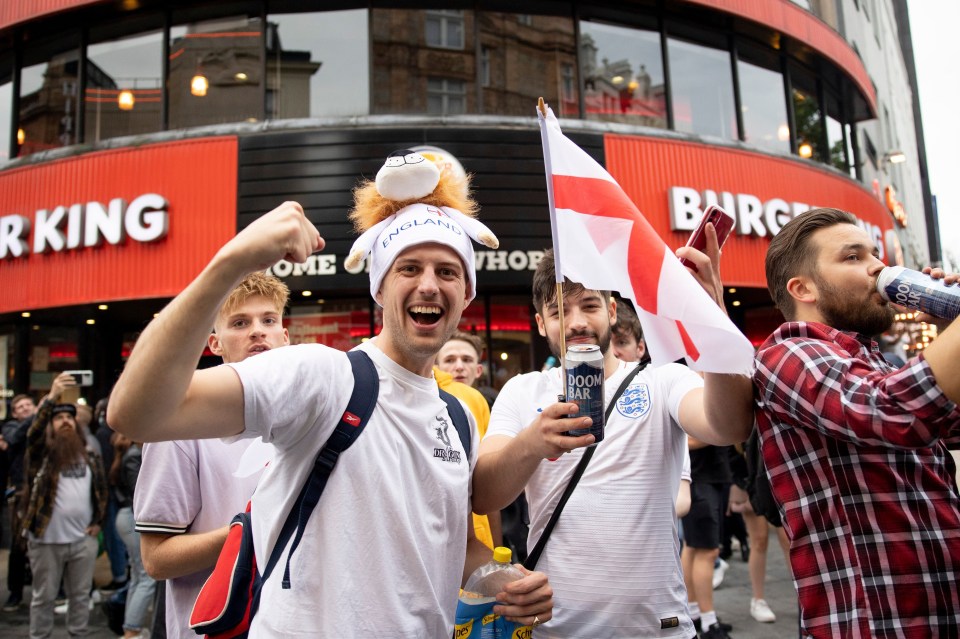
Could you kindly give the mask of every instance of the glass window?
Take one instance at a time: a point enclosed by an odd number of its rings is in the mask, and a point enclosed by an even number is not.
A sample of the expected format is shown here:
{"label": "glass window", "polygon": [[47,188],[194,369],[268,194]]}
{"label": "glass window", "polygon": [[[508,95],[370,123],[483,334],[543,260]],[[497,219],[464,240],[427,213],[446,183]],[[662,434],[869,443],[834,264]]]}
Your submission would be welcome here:
{"label": "glass window", "polygon": [[95,142],[114,137],[159,131],[162,127],[162,30],[88,46],[87,78],[84,98],[85,120],[85,142]]}
{"label": "glass window", "polygon": [[169,97],[169,128],[175,129],[214,124],[259,120],[263,118],[264,100],[261,92],[262,76],[262,27],[260,19],[243,16],[174,27],[171,32],[168,87]]}
{"label": "glass window", "polygon": [[455,49],[464,49],[464,12],[460,10],[428,10],[424,12],[425,34],[426,46]]}
{"label": "glass window", "polygon": [[744,128],[744,140],[751,145],[775,152],[790,153],[790,139],[787,110],[784,95],[783,77],[779,72],[771,70],[740,60],[738,64],[738,76],[740,84],[741,109]]}
{"label": "glass window", "polygon": [[439,115],[452,115],[465,113],[466,95],[466,89],[464,81],[445,78],[436,78],[430,77],[427,84],[427,93],[428,113]]}
{"label": "glass window", "polygon": [[344,300],[323,300],[306,305],[292,306],[288,315],[283,321],[289,333],[291,344],[318,343],[343,351],[348,351],[370,336],[370,298]]}
{"label": "glass window", "polygon": [[13,102],[12,89],[12,65],[1,59],[0,60],[0,163],[10,159],[10,152],[11,142],[10,135],[12,123],[12,113],[11,111]]}
{"label": "glass window", "polygon": [[[491,300],[491,296],[487,295],[482,298],[478,296],[464,311],[458,326],[459,330],[478,335],[485,340],[484,369],[481,385],[489,385],[498,390],[513,376],[539,369],[542,362],[535,364],[532,340],[534,321],[529,296],[498,295],[495,302]],[[486,342],[487,333],[486,310],[488,305],[490,316],[490,341]]]}
{"label": "glass window", "polygon": [[[447,17],[455,13],[463,23],[462,34],[473,34],[473,11],[436,11],[371,9],[370,14],[370,26],[372,77],[371,112],[378,114],[409,113],[463,113],[476,111],[477,53],[472,41],[457,49],[430,47],[427,43],[433,38],[427,32],[432,24],[436,27],[438,23],[426,19],[427,13]],[[445,95],[449,92],[457,93],[459,97],[446,96],[459,103],[447,105],[460,110],[444,110]],[[442,78],[448,79],[447,87],[442,83]]]}
{"label": "glass window", "polygon": [[793,93],[794,111],[796,122],[797,153],[802,157],[822,160],[825,155],[822,148],[823,134],[823,120],[818,102],[812,93],[794,88]]}
{"label": "glass window", "polygon": [[738,139],[734,106],[733,83],[729,52],[671,38],[667,40],[670,64],[674,127],[679,131],[730,139]]}
{"label": "glass window", "polygon": [[287,14],[270,14],[267,19],[266,53],[267,57],[267,118],[273,119],[362,115],[369,114],[369,57],[368,14],[366,10],[350,10]]}
{"label": "glass window", "polygon": [[46,60],[38,63],[27,62],[21,71],[20,103],[18,123],[23,139],[18,154],[25,155],[73,144],[77,142],[78,51],[74,49],[70,51],[44,55],[39,49],[32,57]]}
{"label": "glass window", "polygon": [[477,19],[481,50],[488,51],[489,82],[483,85],[481,112],[496,115],[529,116],[534,113],[538,98],[542,96],[558,115],[577,115],[579,111],[575,77],[576,55],[574,23],[567,17],[529,16],[529,20],[519,20],[517,14],[494,12],[478,12]]}
{"label": "glass window", "polygon": [[659,33],[652,30],[645,30],[584,21],[580,23],[580,71],[583,78],[585,113],[585,119],[621,122],[659,128],[667,128],[664,76]]}

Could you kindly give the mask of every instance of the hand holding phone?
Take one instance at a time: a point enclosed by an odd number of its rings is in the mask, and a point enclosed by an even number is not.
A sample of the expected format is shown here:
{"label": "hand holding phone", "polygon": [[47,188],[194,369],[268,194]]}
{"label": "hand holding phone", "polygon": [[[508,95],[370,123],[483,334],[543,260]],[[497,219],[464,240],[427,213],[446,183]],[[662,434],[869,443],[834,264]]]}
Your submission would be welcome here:
{"label": "hand holding phone", "polygon": [[93,385],[93,372],[90,370],[71,370],[63,372],[71,375],[78,386],[85,387]]}
{"label": "hand holding phone", "polygon": [[[718,248],[722,247],[734,227],[735,218],[719,206],[711,205],[705,211],[698,225],[691,235],[686,245],[706,254],[706,245],[707,239],[705,230],[707,223],[712,223],[717,234]],[[689,260],[681,258],[680,263],[698,273],[696,265]]]}

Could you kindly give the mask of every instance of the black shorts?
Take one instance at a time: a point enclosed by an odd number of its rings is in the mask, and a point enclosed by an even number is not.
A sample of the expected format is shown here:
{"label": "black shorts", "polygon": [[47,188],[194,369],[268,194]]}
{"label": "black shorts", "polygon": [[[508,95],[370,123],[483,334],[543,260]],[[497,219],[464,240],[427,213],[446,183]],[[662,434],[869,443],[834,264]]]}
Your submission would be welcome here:
{"label": "black shorts", "polygon": [[693,481],[691,485],[691,504],[690,511],[683,519],[684,540],[687,546],[698,549],[718,549],[720,545],[720,535],[721,523],[726,507],[724,500],[724,484],[707,483]]}

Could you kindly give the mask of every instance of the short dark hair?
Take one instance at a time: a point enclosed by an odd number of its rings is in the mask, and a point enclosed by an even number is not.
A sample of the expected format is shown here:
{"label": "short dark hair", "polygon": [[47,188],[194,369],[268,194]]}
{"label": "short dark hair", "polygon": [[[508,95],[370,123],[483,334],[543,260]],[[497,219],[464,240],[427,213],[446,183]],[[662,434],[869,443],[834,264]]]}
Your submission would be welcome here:
{"label": "short dark hair", "polygon": [[[557,290],[556,286],[554,254],[552,249],[546,249],[540,261],[537,266],[533,277],[532,288],[533,302],[536,312],[541,313],[547,304],[555,301]],[[564,277],[564,296],[577,295],[588,289],[581,284],[573,282]],[[609,300],[610,291],[599,291],[605,300]]]}
{"label": "short dark hair", "polygon": [[833,208],[815,208],[801,214],[783,226],[779,233],[773,237],[766,254],[765,267],[768,289],[773,301],[787,320],[795,319],[796,312],[795,301],[786,289],[789,280],[799,275],[812,275],[816,269],[817,253],[810,248],[810,237],[818,230],[841,224],[849,224],[856,225],[856,219],[851,213]]}
{"label": "short dark hair", "polygon": [[476,351],[478,360],[479,361],[482,357],[484,350],[484,341],[478,336],[458,329],[447,341],[457,340],[467,343]]}
{"label": "short dark hair", "polygon": [[638,317],[634,309],[629,301],[622,298],[617,298],[617,319],[616,323],[612,328],[613,333],[617,335],[624,335],[631,334],[638,343],[643,337],[642,328]]}

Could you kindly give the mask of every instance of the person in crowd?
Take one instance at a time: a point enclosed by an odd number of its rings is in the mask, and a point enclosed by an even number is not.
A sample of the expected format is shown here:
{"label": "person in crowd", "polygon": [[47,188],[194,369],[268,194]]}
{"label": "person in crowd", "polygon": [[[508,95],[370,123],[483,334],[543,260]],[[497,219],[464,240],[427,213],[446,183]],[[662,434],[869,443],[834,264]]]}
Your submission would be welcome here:
{"label": "person in crowd", "polygon": [[11,419],[3,426],[2,435],[7,447],[5,452],[8,462],[8,480],[12,494],[8,502],[11,534],[11,545],[7,568],[7,586],[9,594],[1,609],[5,612],[14,612],[22,605],[24,588],[28,569],[28,561],[26,553],[26,540],[18,534],[22,527],[22,518],[26,503],[26,485],[24,463],[27,433],[35,417],[37,408],[33,398],[26,394],[17,394],[11,399]]}
{"label": "person in crowd", "polygon": [[26,536],[29,561],[33,577],[30,610],[30,638],[38,639],[52,636],[55,600],[62,581],[68,602],[66,623],[69,636],[84,636],[88,628],[90,591],[98,548],[97,538],[106,509],[107,482],[99,455],[88,447],[77,425],[75,405],[57,403],[65,389],[77,386],[73,376],[63,372],[55,378],[50,391],[41,403],[27,434],[26,471],[30,480],[22,533]]}
{"label": "person in crowd", "polygon": [[[474,388],[467,384],[455,380],[451,373],[440,369],[435,364],[433,372],[439,388],[453,395],[466,405],[476,421],[479,437],[482,438],[489,424],[490,411],[486,399]],[[474,529],[477,539],[492,550],[497,546],[503,545],[503,538],[500,526],[500,513],[492,513],[488,515],[473,514]]]}
{"label": "person in crowd", "polygon": [[730,490],[728,509],[731,513],[739,513],[743,518],[750,541],[748,564],[752,595],[749,608],[751,616],[757,621],[763,623],[772,623],[776,621],[776,616],[765,599],[765,580],[770,528],[774,528],[789,567],[789,544],[777,509],[770,496],[769,483],[759,450],[759,439],[755,430],[745,444],[743,452],[732,456],[731,467],[734,482]]}
{"label": "person in crowd", "polygon": [[[707,374],[704,379],[680,363],[644,368],[624,392],[605,426],[605,435],[561,514],[536,567],[549,574],[554,591],[554,620],[535,630],[536,637],[692,637],[696,633],[688,612],[680,561],[675,509],[685,449],[686,431],[704,441],[720,444],[745,440],[753,424],[748,376]],[[495,403],[487,436],[483,439],[474,480],[474,505],[481,512],[500,508],[524,490],[530,507],[531,525],[528,547],[534,547],[586,446],[594,443],[594,435],[565,436],[564,432],[588,426],[590,418],[567,416],[577,411],[577,404],[556,401],[562,391],[561,368],[518,375],[506,383]],[[563,306],[566,344],[598,344],[603,355],[607,401],[637,364],[617,360],[611,347],[612,329],[617,317],[617,305],[608,291],[596,291],[568,281],[563,285],[563,299],[557,300],[553,253],[548,249],[536,269],[533,281],[533,301],[538,329],[559,361],[562,357],[559,311]],[[694,261],[700,270],[694,276],[710,292],[720,291],[718,250],[715,233],[708,255],[686,247],[677,253]]]}
{"label": "person in crowd", "polygon": [[[111,572],[111,582],[99,589],[105,593],[110,593],[120,591],[127,587],[128,576],[127,574],[129,561],[125,544],[116,530],[116,514],[118,509],[116,491],[114,486],[110,484],[108,494],[108,504],[103,527],[103,545],[109,560]],[[102,457],[104,468],[109,469],[113,468],[114,454],[114,447],[112,443],[113,430],[106,421],[106,409],[108,402],[108,398],[104,398],[95,403],[93,423],[97,426],[94,434],[103,452]]]}
{"label": "person in crowd", "polygon": [[128,639],[135,637],[146,639],[151,635],[145,625],[156,586],[155,580],[146,573],[142,562],[139,535],[134,529],[133,500],[142,462],[141,444],[132,441],[119,433],[113,433],[112,444],[114,451],[113,462],[109,472],[109,483],[114,488],[118,503],[116,519],[116,529],[126,547],[127,554],[130,559],[130,582],[126,595],[126,601],[123,625],[123,638]]}
{"label": "person in crowd", "polygon": [[477,336],[458,330],[441,348],[437,356],[436,366],[441,370],[450,374],[454,381],[473,387],[483,373],[483,367],[481,358],[483,350],[482,340]]}
{"label": "person in crowd", "polygon": [[617,303],[617,314],[616,323],[612,329],[612,339],[611,344],[615,356],[622,361],[631,362],[638,362],[649,360],[646,351],[641,324],[629,300],[619,299]]}
{"label": "person in crowd", "polygon": [[727,508],[727,487],[731,481],[726,447],[709,445],[691,435],[688,439],[689,452],[691,463],[690,510],[683,519],[684,543],[681,558],[690,614],[696,629],[710,639],[726,637],[730,627],[718,620],[713,597],[714,589],[720,586],[727,567],[723,561],[718,567],[723,518]]}
{"label": "person in crowd", "polygon": [[[289,562],[291,587],[282,589],[279,575],[265,581],[250,636],[276,636],[301,632],[338,637],[451,637],[459,587],[478,565],[490,560],[490,551],[474,537],[470,516],[471,459],[466,459],[460,439],[436,426],[451,423],[432,371],[437,353],[456,328],[463,310],[475,294],[474,257],[470,238],[458,220],[419,202],[383,220],[370,259],[370,293],[383,310],[383,328],[377,336],[357,347],[369,356],[379,372],[379,396],[369,424],[336,466],[295,553],[282,559]],[[252,499],[253,535],[257,554],[264,563],[285,517],[313,465],[317,453],[338,423],[354,384],[347,354],[314,343],[271,350],[242,362],[196,371],[196,363],[220,302],[244,275],[284,259],[300,264],[325,243],[298,203],[288,201],[250,224],[221,248],[201,274],[154,319],[139,339],[110,399],[110,424],[133,439],[153,440],[189,437],[262,437],[277,449]],[[494,610],[512,620],[535,625],[551,618],[551,590],[544,574],[537,571],[507,585]],[[438,444],[460,453],[435,455]]]}
{"label": "person in crowd", "polygon": [[[897,370],[885,361],[873,337],[891,327],[895,309],[876,292],[877,278],[883,267],[876,244],[851,213],[819,207],[790,220],[771,241],[765,262],[769,293],[786,320],[758,349],[754,379],[758,424],[763,459],[790,544],[790,564],[799,598],[801,634],[806,637],[849,637],[960,636],[960,497],[954,477],[954,463],[947,448],[960,440],[960,321],[939,322],[944,329],[928,347]],[[960,277],[935,269],[925,269],[948,285],[956,285]]]}
{"label": "person in crowd", "polygon": [[477,389],[487,401],[488,407],[492,406],[497,394],[496,389],[484,383],[484,369],[482,356],[484,352],[483,340],[478,336],[458,329],[454,334],[441,348],[437,358],[437,367],[451,375],[455,381],[462,383]]}
{"label": "person in crowd", "polygon": [[[75,402],[76,414],[76,419],[78,427],[83,436],[88,447],[98,454],[103,460],[103,450],[100,443],[91,428],[93,424],[93,409],[85,403]],[[110,468],[106,465],[105,468]]]}
{"label": "person in crowd", "polygon": [[[143,447],[142,464],[134,497],[135,532],[139,533],[143,565],[152,578],[166,580],[166,626],[168,636],[183,639],[193,638],[197,635],[189,627],[189,618],[198,593],[215,565],[233,517],[244,509],[256,487],[266,463],[272,456],[272,447],[259,440],[246,439],[230,442],[217,439],[190,440],[149,443]],[[289,344],[289,335],[282,322],[290,291],[281,280],[260,272],[252,272],[231,291],[216,316],[212,333],[207,333],[207,348],[228,363],[238,362]]]}

